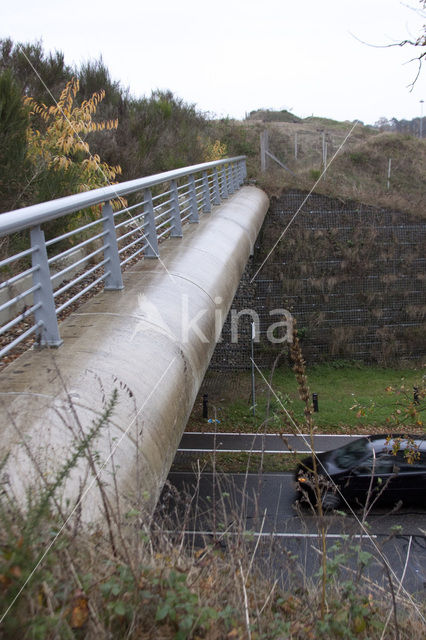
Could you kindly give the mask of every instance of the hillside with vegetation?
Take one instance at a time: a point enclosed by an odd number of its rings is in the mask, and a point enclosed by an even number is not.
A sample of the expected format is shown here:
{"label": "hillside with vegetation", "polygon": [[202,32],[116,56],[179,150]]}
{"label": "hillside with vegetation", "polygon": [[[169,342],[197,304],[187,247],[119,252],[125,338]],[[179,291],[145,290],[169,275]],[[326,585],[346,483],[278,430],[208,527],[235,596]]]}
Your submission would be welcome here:
{"label": "hillside with vegetation", "polygon": [[[259,184],[275,196],[284,188],[298,188],[338,198],[356,200],[372,206],[381,206],[422,216],[426,214],[424,195],[426,187],[426,136],[419,140],[418,118],[413,121],[413,129],[417,126],[416,134],[402,133],[397,130],[385,130],[356,121],[337,122],[327,118],[311,117],[296,122],[264,120],[257,120],[249,116],[246,126],[268,131],[270,151],[288,168],[287,172],[272,160],[268,160],[268,171],[263,175],[258,175]],[[323,153],[325,143],[327,147],[326,172]],[[388,181],[389,161],[390,165],[390,177]]]}
{"label": "hillside with vegetation", "polygon": [[[80,191],[81,165],[94,158],[99,161],[90,183],[91,188],[115,181],[123,181],[205,161],[241,154],[247,156],[249,179],[255,180],[272,196],[284,188],[295,187],[341,198],[348,198],[418,214],[424,210],[422,196],[425,187],[426,139],[418,140],[418,118],[412,121],[380,120],[375,127],[358,122],[340,122],[327,118],[311,116],[303,119],[285,110],[259,109],[250,113],[245,120],[215,119],[167,90],[154,90],[150,96],[136,97],[112,78],[102,59],[88,62],[75,69],[67,64],[62,52],[46,53],[40,43],[20,45],[4,38],[0,43],[0,211],[5,211]],[[61,147],[65,115],[54,109],[68,83],[73,83],[75,118],[83,116],[82,106],[95,97],[95,109],[91,111],[92,127],[79,130],[80,145],[76,138],[70,148]],[[260,173],[260,133],[266,129],[269,134],[269,149],[289,170],[284,170],[270,159],[267,174]],[[324,143],[327,147],[327,170],[324,175]],[[113,175],[101,168],[118,168]],[[388,184],[389,159],[391,163],[391,176]],[[53,129],[58,133],[57,138],[52,137]]]}
{"label": "hillside with vegetation", "polygon": [[[136,98],[111,78],[108,70],[101,60],[86,63],[77,69],[67,66],[62,53],[46,54],[40,44],[17,45],[7,39],[0,41],[0,180],[1,212],[76,192],[81,188],[76,177],[83,164],[94,159],[100,164],[120,168],[114,177],[99,168],[93,188],[110,182],[127,180],[222,157],[229,154],[244,152],[244,143],[237,134],[229,149],[224,144],[230,142],[226,122],[219,128],[225,142],[220,143],[210,120],[193,105],[188,104],[168,91],[155,90],[149,97]],[[64,109],[63,92],[72,85],[69,95],[73,102],[74,120],[72,131],[67,123],[68,113]],[[82,122],[89,113],[93,127],[74,127],[79,116]],[[94,108],[84,110],[92,99]]]}

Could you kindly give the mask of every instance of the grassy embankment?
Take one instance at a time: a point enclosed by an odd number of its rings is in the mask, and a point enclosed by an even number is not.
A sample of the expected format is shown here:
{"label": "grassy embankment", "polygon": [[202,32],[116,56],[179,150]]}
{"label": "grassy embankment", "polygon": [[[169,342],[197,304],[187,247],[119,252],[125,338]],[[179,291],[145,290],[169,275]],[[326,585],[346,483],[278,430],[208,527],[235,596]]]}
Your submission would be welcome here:
{"label": "grassy embankment", "polygon": [[[391,369],[364,365],[337,362],[312,366],[308,370],[308,379],[312,393],[318,393],[319,411],[313,415],[317,433],[334,434],[365,434],[395,431],[421,433],[424,427],[410,414],[413,398],[413,388],[422,386],[422,369]],[[271,383],[270,372],[256,375],[256,416],[253,417],[251,405],[251,372],[218,373],[213,371],[208,372],[187,426],[187,431],[246,433],[292,433],[303,432],[303,404],[298,395],[297,384],[290,366],[276,368]],[[249,471],[257,471],[262,463],[263,470],[276,471],[294,468],[296,455],[268,454],[234,454],[215,452],[215,463],[221,471],[245,471],[248,465]],[[202,397],[205,392],[209,397],[209,418],[218,422],[209,422],[202,418]],[[176,469],[191,466],[194,460],[187,457],[182,460],[178,459],[175,464]],[[200,459],[209,469],[212,463],[211,454],[204,454]]]}
{"label": "grassy embankment", "polygon": [[[332,197],[355,200],[369,205],[385,207],[423,217],[426,215],[424,200],[426,161],[426,139],[421,140],[411,135],[380,131],[374,127],[353,122],[339,122],[327,118],[312,117],[293,121],[265,121],[251,119],[244,122],[243,128],[269,131],[269,149],[289,168],[293,175],[269,160],[267,173],[261,174],[257,168],[255,176],[259,185],[272,195],[278,195],[283,188],[293,188],[309,190],[315,185],[315,192]],[[327,171],[323,174],[323,136],[327,146]],[[388,185],[388,174],[389,160],[391,160],[391,177]],[[298,151],[295,159],[295,144],[296,138]]]}

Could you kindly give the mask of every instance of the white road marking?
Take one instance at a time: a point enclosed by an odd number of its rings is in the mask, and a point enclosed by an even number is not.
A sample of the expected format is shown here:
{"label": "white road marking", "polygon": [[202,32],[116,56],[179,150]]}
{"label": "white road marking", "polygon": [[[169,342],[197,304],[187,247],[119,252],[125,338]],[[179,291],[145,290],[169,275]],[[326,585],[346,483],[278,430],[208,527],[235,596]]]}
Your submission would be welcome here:
{"label": "white road marking", "polygon": [[[179,449],[178,448],[177,452],[186,453],[213,453],[214,451],[217,453],[247,453],[284,454],[308,454],[311,452],[307,449],[303,450],[281,450],[273,449],[275,450],[263,449],[224,449],[220,448],[220,442],[216,449],[187,448]],[[316,454],[323,453],[323,451],[316,450]]]}
{"label": "white road marking", "polygon": [[[311,436],[308,434],[282,433],[272,433],[264,434],[260,433],[228,432],[184,432],[183,436],[194,435],[238,436],[272,437],[287,437],[308,438]],[[357,434],[325,434],[315,433],[313,437],[347,438],[356,438],[365,437],[365,434],[361,435]]]}
{"label": "white road marking", "polygon": [[[317,533],[310,533],[266,532],[262,532],[244,531],[242,535],[241,532],[227,532],[219,531],[215,532],[211,531],[185,531],[184,535],[194,535],[217,536],[222,537],[226,535],[231,536],[239,536],[243,535],[257,537],[267,537],[290,538],[318,538],[323,536]],[[324,536],[331,539],[342,538],[346,538],[369,539],[376,538],[379,536],[375,535],[355,534],[350,536],[347,534],[332,534],[328,533]],[[174,531],[166,531],[170,534],[177,533]]]}
{"label": "white road marking", "polygon": [[[195,473],[186,471],[171,471],[168,476],[181,475],[188,475],[193,477],[202,476],[215,476],[215,477],[224,475],[229,476],[237,476],[258,478],[260,474],[259,473],[226,473],[226,474],[215,472],[217,473],[207,472],[201,471],[200,474]],[[275,473],[261,474],[261,478],[267,478],[275,476],[279,478],[286,477],[293,478],[294,474],[287,472],[279,473]]]}

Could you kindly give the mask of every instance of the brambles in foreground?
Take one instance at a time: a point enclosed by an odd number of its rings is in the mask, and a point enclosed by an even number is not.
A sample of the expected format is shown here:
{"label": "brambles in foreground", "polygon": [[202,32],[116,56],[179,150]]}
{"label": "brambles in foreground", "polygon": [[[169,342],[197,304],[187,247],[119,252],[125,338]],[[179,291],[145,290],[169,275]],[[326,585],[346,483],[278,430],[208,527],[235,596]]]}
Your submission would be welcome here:
{"label": "brambles in foreground", "polygon": [[[104,502],[105,520],[91,526],[82,525],[79,510],[71,514],[69,505],[62,498],[62,484],[80,457],[86,455],[92,462],[98,458],[92,446],[95,437],[107,423],[117,399],[114,394],[105,405],[105,411],[84,440],[76,442],[68,459],[48,484],[40,477],[41,489],[29,491],[27,505],[21,505],[14,497],[13,488],[5,482],[0,498],[0,615],[3,639],[103,638],[120,637],[149,640],[278,640],[288,636],[302,640],[341,638],[393,639],[395,629],[392,622],[382,637],[389,605],[387,593],[361,577],[368,558],[363,550],[348,548],[331,550],[325,578],[327,593],[327,612],[322,616],[319,584],[324,580],[321,575],[308,576],[296,556],[284,547],[281,556],[273,556],[273,540],[259,547],[253,532],[246,530],[243,514],[231,511],[222,514],[230,525],[213,539],[208,536],[195,541],[188,533],[191,509],[195,507],[197,517],[213,521],[216,516],[188,496],[182,496],[174,509],[159,509],[153,518],[136,502],[129,509],[118,495]],[[401,640],[421,640],[421,630],[418,605],[404,600],[400,604]],[[355,555],[358,563],[356,589],[339,576],[340,566]],[[220,507],[227,501],[224,494],[217,496]],[[103,485],[97,487],[104,497]]]}
{"label": "brambles in foreground", "polygon": [[[179,507],[184,516],[178,521],[157,514],[149,529],[145,515],[136,507],[114,519],[114,531],[121,543],[113,555],[108,537],[102,528],[85,529],[73,520],[65,529],[2,621],[3,638],[97,638],[124,637],[151,640],[231,640],[277,640],[288,636],[302,640],[341,638],[392,639],[395,631],[392,623],[382,637],[390,602],[387,595],[380,587],[363,580],[362,573],[373,557],[357,543],[348,540],[328,550],[327,577],[327,613],[321,621],[318,584],[320,574],[308,577],[296,556],[284,550],[280,560],[268,554],[269,545],[259,547],[260,554],[254,558],[255,538],[234,512],[229,514],[233,524],[228,537],[218,531],[218,544],[210,538],[185,544],[186,514],[193,501],[184,495]],[[1,616],[29,577],[39,556],[62,526],[61,517],[53,510],[45,511],[33,531],[32,546],[27,545],[19,535],[19,528],[24,522],[15,504],[0,513],[0,530],[2,544],[0,578]],[[422,640],[422,625],[417,613],[407,601],[400,604],[401,640]],[[345,578],[344,565],[353,560],[358,570],[353,581]],[[277,572],[284,571],[287,583],[282,586],[269,569],[277,562]],[[210,517],[203,509],[202,518]]]}

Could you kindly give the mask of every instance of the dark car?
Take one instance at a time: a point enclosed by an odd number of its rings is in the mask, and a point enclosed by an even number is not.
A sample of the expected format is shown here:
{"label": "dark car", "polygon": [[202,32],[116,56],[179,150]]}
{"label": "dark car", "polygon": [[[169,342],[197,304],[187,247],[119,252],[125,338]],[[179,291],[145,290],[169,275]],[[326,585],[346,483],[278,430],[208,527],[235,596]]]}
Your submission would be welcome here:
{"label": "dark car", "polygon": [[[416,502],[426,507],[426,439],[404,434],[395,434],[391,436],[381,435],[374,435],[357,439],[337,449],[317,454],[316,458],[322,506],[325,510],[334,509],[346,503],[365,504],[368,496],[370,504],[374,501],[397,503]],[[295,477],[301,502],[308,501],[313,507],[317,504],[313,472],[313,461],[311,455],[300,462],[296,471]]]}

